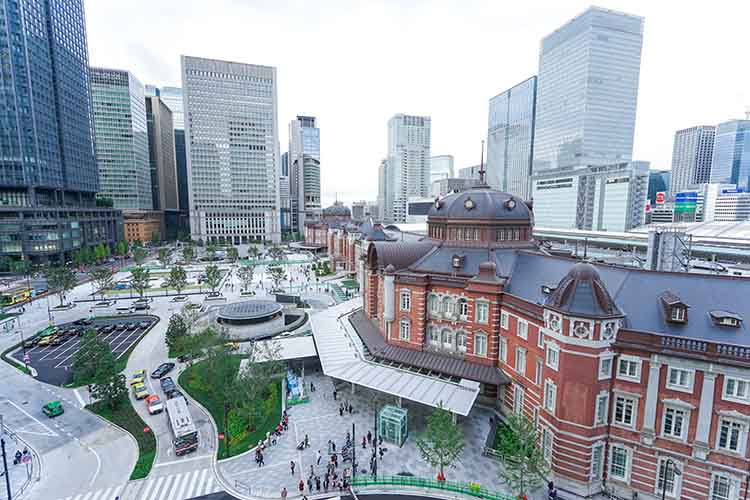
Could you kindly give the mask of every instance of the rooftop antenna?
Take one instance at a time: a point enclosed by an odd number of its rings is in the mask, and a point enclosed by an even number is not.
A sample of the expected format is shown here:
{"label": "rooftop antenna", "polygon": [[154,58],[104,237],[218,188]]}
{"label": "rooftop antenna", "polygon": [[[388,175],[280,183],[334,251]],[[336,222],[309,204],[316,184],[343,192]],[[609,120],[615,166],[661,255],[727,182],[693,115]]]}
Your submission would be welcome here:
{"label": "rooftop antenna", "polygon": [[485,185],[485,173],[483,161],[484,151],[484,146],[485,142],[483,139],[481,142],[480,170],[479,168],[479,181],[480,185]]}

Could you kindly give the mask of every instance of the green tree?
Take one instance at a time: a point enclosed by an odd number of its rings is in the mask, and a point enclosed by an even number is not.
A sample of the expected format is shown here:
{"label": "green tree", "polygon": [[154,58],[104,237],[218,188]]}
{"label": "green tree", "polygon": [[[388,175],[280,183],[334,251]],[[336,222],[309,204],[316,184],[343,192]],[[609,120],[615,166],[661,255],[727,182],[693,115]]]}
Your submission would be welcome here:
{"label": "green tree", "polygon": [[427,418],[427,427],[425,433],[416,440],[417,447],[422,457],[430,466],[439,468],[440,477],[444,478],[444,468],[453,467],[461,455],[465,446],[462,429],[454,423],[451,413],[445,410],[441,404]]}
{"label": "green tree", "polygon": [[126,400],[127,393],[126,380],[125,375],[114,372],[114,363],[113,368],[97,376],[97,381],[92,389],[92,396],[97,399],[102,401],[112,409],[115,409]]}
{"label": "green tree", "polygon": [[281,347],[279,343],[274,341],[260,343],[254,343],[251,350],[247,355],[247,360],[242,371],[238,375],[236,379],[237,386],[233,394],[231,403],[233,408],[237,408],[244,416],[247,421],[249,427],[254,427],[266,418],[280,402],[271,384],[284,375],[284,365],[281,361]]}
{"label": "green tree", "polygon": [[94,261],[98,263],[103,261],[106,257],[107,253],[103,244],[99,244],[94,247],[93,252]]}
{"label": "green tree", "polygon": [[102,300],[104,300],[105,292],[111,285],[113,281],[113,273],[110,268],[102,266],[102,267],[95,268],[89,272],[89,276],[96,286],[97,290],[101,296]]}
{"label": "green tree", "polygon": [[227,258],[231,261],[229,262],[234,263],[238,260],[239,256],[239,253],[237,248],[233,246],[230,246],[227,250]]}
{"label": "green tree", "polygon": [[49,288],[53,290],[57,290],[60,298],[60,306],[63,306],[66,293],[74,288],[76,284],[76,279],[72,270],[65,266],[50,266],[45,273]]}
{"label": "green tree", "polygon": [[285,255],[284,251],[281,247],[274,245],[267,250],[268,255],[272,260],[277,261],[285,260]]}
{"label": "green tree", "polygon": [[183,353],[185,340],[189,335],[188,327],[183,316],[180,314],[173,314],[170,319],[165,336],[165,342],[168,347],[170,358]]}
{"label": "green tree", "polygon": [[150,274],[150,270],[139,266],[131,270],[131,284],[132,288],[136,291],[141,299],[143,298],[145,291],[149,285]]}
{"label": "green tree", "polygon": [[115,361],[114,356],[107,342],[97,337],[95,330],[87,330],[81,339],[80,346],[73,358],[73,362],[72,366],[74,383],[79,384],[95,384],[103,381],[114,371]]}
{"label": "green tree", "polygon": [[135,246],[132,253],[133,255],[133,260],[135,261],[136,265],[140,266],[144,261],[148,254],[148,252],[141,246]]}
{"label": "green tree", "polygon": [[500,469],[500,478],[511,490],[520,496],[544,484],[549,473],[550,469],[542,451],[537,444],[538,434],[533,422],[525,416],[514,413],[509,415],[506,422],[507,427],[498,431],[497,449],[503,458],[503,465]]}
{"label": "green tree", "polygon": [[187,285],[187,274],[185,270],[182,266],[177,265],[171,268],[169,276],[167,280],[167,287],[171,288],[176,290],[179,297],[181,292]]}
{"label": "green tree", "polygon": [[249,263],[248,265],[240,267],[237,272],[239,277],[242,282],[243,286],[243,290],[248,291],[251,289],[252,284],[254,276],[255,269],[255,265]]}
{"label": "green tree", "polygon": [[161,236],[160,232],[156,231],[153,231],[151,235],[151,243],[156,246],[158,246],[161,242]]}
{"label": "green tree", "polygon": [[219,287],[221,280],[221,273],[219,269],[216,265],[208,265],[205,270],[205,274],[206,276],[205,280],[207,285],[211,290],[211,295],[217,295],[216,289]]}
{"label": "green tree", "polygon": [[167,268],[171,262],[172,256],[172,250],[167,247],[163,247],[158,249],[158,259],[160,263],[163,268]]}
{"label": "green tree", "polygon": [[204,255],[205,259],[212,262],[212,261],[216,260],[216,254],[218,249],[217,245],[213,243],[210,243],[206,246]]}
{"label": "green tree", "polygon": [[185,245],[182,249],[182,256],[183,260],[187,262],[191,262],[193,260],[194,256],[194,248],[190,245]]}
{"label": "green tree", "polygon": [[221,406],[223,411],[223,426],[226,434],[225,439],[228,456],[232,440],[229,431],[229,415],[237,399],[237,392],[243,389],[238,385],[238,374],[236,364],[233,362],[231,352],[226,345],[227,337],[222,333],[217,334],[209,328],[201,334],[207,337],[213,336],[215,339],[213,347],[207,349],[206,368],[204,372],[204,386],[212,388],[212,394],[217,404]]}
{"label": "green tree", "polygon": [[274,284],[274,289],[279,289],[282,282],[287,279],[286,270],[281,266],[270,266],[267,270],[269,276]]}
{"label": "green tree", "polygon": [[248,247],[247,255],[248,253],[248,258],[252,260],[257,259],[259,255],[259,249],[255,246],[252,245]]}

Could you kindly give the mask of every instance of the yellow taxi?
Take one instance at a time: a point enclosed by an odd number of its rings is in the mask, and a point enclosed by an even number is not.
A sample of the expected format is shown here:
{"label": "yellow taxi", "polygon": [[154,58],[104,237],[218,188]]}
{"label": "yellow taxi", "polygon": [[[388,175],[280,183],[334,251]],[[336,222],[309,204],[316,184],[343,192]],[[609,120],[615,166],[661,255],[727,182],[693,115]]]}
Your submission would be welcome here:
{"label": "yellow taxi", "polygon": [[130,382],[131,386],[137,384],[144,384],[144,383],[146,376],[146,371],[147,370],[143,369],[134,373],[132,377]]}
{"label": "yellow taxi", "polygon": [[147,387],[142,383],[134,383],[132,387],[135,398],[139,400],[148,397],[149,393]]}

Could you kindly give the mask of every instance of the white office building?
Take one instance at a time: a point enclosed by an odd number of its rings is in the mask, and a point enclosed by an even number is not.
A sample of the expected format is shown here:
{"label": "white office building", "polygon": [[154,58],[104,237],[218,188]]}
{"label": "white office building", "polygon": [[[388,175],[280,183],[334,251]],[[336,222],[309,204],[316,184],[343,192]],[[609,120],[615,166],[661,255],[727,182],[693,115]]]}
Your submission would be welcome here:
{"label": "white office building", "polygon": [[677,131],[674,138],[672,160],[672,165],[669,189],[670,193],[675,193],[696,185],[710,182],[711,168],[716,128],[712,126],[696,126]]}
{"label": "white office building", "polygon": [[750,220],[750,193],[738,189],[736,185],[728,184],[707,184],[703,186],[703,222],[734,222]]}
{"label": "white office building", "polygon": [[544,38],[541,43],[534,130],[533,173],[560,167],[619,163],[631,160],[634,134],[644,20],[640,17],[595,7],[590,8]]}
{"label": "white office building", "polygon": [[181,63],[184,100],[191,237],[196,240],[237,244],[260,240],[280,241],[280,216],[279,167],[276,68],[271,67],[182,56]]}
{"label": "white office building", "polygon": [[430,117],[397,114],[388,121],[388,157],[383,179],[384,185],[382,191],[385,196],[385,218],[392,222],[405,222],[407,218],[407,206],[409,197],[426,197],[430,195],[430,167],[431,121]]}
{"label": "white office building", "polygon": [[430,168],[430,184],[442,179],[450,178],[454,177],[454,157],[451,155],[439,155],[437,156],[432,156],[430,160],[431,165]]}
{"label": "white office building", "polygon": [[643,224],[644,220],[648,186],[649,162],[633,161],[607,165],[584,166],[539,173],[532,178],[532,197],[534,201],[535,226],[551,228],[617,231],[625,231]]}

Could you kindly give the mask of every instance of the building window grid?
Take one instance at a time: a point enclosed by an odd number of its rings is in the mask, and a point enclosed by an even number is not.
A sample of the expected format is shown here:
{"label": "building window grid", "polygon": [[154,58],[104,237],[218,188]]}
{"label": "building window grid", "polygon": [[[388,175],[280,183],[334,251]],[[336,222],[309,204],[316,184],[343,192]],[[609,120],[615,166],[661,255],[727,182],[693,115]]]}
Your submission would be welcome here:
{"label": "building window grid", "polygon": [[637,400],[638,399],[622,395],[616,395],[615,400],[614,416],[613,419],[614,423],[624,427],[633,428],[635,427],[637,404]]}
{"label": "building window grid", "polygon": [[545,381],[544,400],[544,407],[547,411],[553,415],[555,414],[556,405],[557,389],[556,385],[549,379]]}

